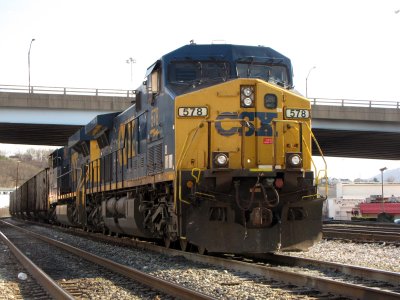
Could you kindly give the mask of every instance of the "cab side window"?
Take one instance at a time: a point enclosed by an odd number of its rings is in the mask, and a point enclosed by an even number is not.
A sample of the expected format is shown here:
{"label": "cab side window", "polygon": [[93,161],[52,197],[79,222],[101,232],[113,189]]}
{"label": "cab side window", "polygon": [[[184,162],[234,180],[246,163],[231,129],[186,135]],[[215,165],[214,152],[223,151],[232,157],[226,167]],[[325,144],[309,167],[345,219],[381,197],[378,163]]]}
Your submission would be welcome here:
{"label": "cab side window", "polygon": [[161,84],[159,83],[161,82],[160,77],[160,68],[156,68],[158,69],[153,70],[149,77],[150,86],[149,87],[150,91],[154,94],[158,94],[159,93]]}
{"label": "cab side window", "polygon": [[161,88],[161,69],[159,65],[155,67],[154,67],[150,74],[147,77],[147,85],[148,97],[149,103],[154,104],[155,98],[160,92]]}

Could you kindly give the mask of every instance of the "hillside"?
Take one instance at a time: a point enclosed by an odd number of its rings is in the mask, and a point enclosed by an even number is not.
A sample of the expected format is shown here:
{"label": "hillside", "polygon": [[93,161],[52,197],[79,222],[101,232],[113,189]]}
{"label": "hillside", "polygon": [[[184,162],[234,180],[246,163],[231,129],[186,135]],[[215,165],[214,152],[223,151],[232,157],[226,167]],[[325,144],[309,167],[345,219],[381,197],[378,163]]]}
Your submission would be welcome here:
{"label": "hillside", "polygon": [[18,170],[18,186],[35,175],[41,170],[47,167],[48,163],[47,158],[50,151],[45,151],[40,153],[40,155],[34,155],[28,152],[23,154],[19,154],[11,158],[0,154],[0,187],[5,188],[15,188],[16,183],[17,179],[17,168]]}
{"label": "hillside", "polygon": [[[400,182],[400,168],[396,168],[398,169],[394,169],[390,170],[390,169],[384,171],[383,174],[383,181],[386,182]],[[380,173],[370,178],[372,182],[373,181],[375,177],[376,180],[375,181],[381,182],[381,178],[382,174]]]}

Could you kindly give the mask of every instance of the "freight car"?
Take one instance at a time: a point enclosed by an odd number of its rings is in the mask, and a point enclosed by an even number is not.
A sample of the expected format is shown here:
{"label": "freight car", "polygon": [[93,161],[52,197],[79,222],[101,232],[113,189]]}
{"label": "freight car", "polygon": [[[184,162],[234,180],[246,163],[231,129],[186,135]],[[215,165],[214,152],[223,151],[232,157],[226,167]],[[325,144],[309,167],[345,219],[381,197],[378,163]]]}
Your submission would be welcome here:
{"label": "freight car", "polygon": [[[48,175],[48,219],[69,226],[79,226],[90,230],[114,233],[164,241],[166,246],[176,243],[185,251],[189,245],[196,246],[199,252],[264,253],[278,250],[305,249],[321,238],[321,217],[323,197],[317,193],[311,154],[312,139],[310,102],[293,90],[291,60],[271,48],[233,45],[198,45],[191,43],[163,56],[148,68],[143,84],[136,90],[134,104],[123,112],[99,115],[70,138],[67,145],[51,154]],[[29,216],[28,211],[18,207],[11,212],[15,215]]]}
{"label": "freight car", "polygon": [[9,206],[10,214],[17,217],[27,219],[44,220],[48,220],[49,203],[48,200],[48,168],[46,168],[21,185],[16,191],[10,194],[10,204]]}

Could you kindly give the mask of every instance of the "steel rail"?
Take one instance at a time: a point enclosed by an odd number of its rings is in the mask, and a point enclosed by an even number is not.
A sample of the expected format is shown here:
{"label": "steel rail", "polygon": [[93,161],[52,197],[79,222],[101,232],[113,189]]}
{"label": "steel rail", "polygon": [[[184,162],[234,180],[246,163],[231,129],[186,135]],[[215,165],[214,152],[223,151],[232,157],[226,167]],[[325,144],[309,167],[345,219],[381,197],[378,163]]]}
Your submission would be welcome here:
{"label": "steel rail", "polygon": [[[324,278],[320,278],[312,275],[307,275],[279,269],[275,267],[264,266],[246,262],[232,260],[219,257],[199,255],[199,254],[170,249],[145,242],[129,239],[117,239],[114,237],[107,236],[97,233],[83,232],[74,228],[74,234],[95,239],[99,239],[117,244],[123,244],[129,246],[133,246],[141,249],[150,250],[170,256],[181,256],[193,262],[209,264],[241,272],[248,272],[252,274],[263,276],[275,280],[293,284],[299,286],[305,286],[323,292],[339,295],[353,299],[382,300],[400,299],[400,293],[371,288],[355,284],[351,284]],[[69,231],[64,229],[63,231]]]}
{"label": "steel rail", "polygon": [[377,226],[371,225],[362,225],[355,223],[357,224],[352,225],[346,224],[324,224],[323,227],[326,228],[340,228],[338,229],[345,228],[349,228],[369,230],[371,229],[374,230],[383,230],[387,231],[391,230],[395,231],[400,232],[400,226],[397,224],[393,224],[393,226],[387,225],[389,226],[383,226],[375,225]]}
{"label": "steel rail", "polygon": [[345,232],[364,233],[362,232],[369,233],[377,233],[381,235],[399,235],[399,239],[400,237],[400,230],[396,229],[383,228],[371,227],[366,227],[362,228],[358,227],[323,227],[323,230],[330,231]]}
{"label": "steel rail", "polygon": [[323,229],[323,238],[327,238],[346,239],[356,241],[367,241],[388,242],[400,244],[400,239],[399,234],[388,234],[386,233],[382,234],[377,232],[359,231],[340,230],[332,229]]}
{"label": "steel rail", "polygon": [[343,221],[334,220],[330,220],[328,221],[323,221],[323,226],[338,226],[349,225],[353,226],[364,227],[369,226],[382,228],[382,227],[386,228],[387,227],[392,228],[396,228],[400,229],[400,224],[391,223],[387,223],[372,221],[351,221],[345,220],[347,221],[341,220]]}
{"label": "steel rail", "polygon": [[149,287],[181,299],[196,300],[210,300],[215,298],[201,293],[188,288],[183,287],[171,282],[147,274],[130,267],[117,263],[113,261],[82,250],[64,243],[41,235],[4,221],[2,222],[12,227],[27,233],[34,237],[52,245],[60,248],[83,258],[91,262],[104,267],[114,272],[125,276],[136,281],[148,286]]}
{"label": "steel rail", "polygon": [[25,268],[31,275],[47,292],[51,296],[56,299],[62,299],[69,300],[76,299],[66,291],[53,280],[42,270],[35,264],[26,256],[5,236],[3,232],[0,231],[0,238],[8,247],[13,254],[17,259]]}
{"label": "steel rail", "polygon": [[160,252],[170,255],[177,256],[182,256],[192,261],[211,264],[241,272],[247,272],[265,277],[299,286],[304,286],[323,292],[331,293],[354,299],[379,300],[391,300],[400,299],[400,293],[376,289],[354,284],[347,283],[319,277],[311,275],[302,274],[290,271],[283,270],[273,267],[262,266],[252,263],[237,261],[210,256],[204,256],[197,254],[168,249],[164,248],[164,252],[161,248]]}
{"label": "steel rail", "polygon": [[354,276],[358,276],[370,280],[374,280],[391,283],[391,284],[398,285],[400,282],[400,273],[381,270],[374,269],[365,267],[323,261],[305,258],[295,257],[286,255],[276,254],[269,254],[262,256],[257,256],[257,258],[261,258],[270,262],[278,263],[286,265],[306,267],[310,266],[319,267],[326,269],[332,269],[348,275]]}

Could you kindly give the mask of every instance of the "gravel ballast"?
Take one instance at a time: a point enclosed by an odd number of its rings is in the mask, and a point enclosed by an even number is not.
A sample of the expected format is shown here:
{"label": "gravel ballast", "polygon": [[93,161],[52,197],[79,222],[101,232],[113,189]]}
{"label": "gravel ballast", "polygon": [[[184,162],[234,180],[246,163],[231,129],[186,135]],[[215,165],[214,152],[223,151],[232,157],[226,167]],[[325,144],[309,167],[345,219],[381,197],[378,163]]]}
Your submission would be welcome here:
{"label": "gravel ballast", "polygon": [[[220,299],[244,299],[248,300],[257,299],[317,299],[311,295],[307,296],[307,292],[304,292],[305,288],[288,287],[263,277],[234,271],[212,266],[191,262],[182,257],[172,257],[152,252],[131,248],[122,247],[94,241],[39,226],[29,226],[30,230],[34,231],[113,260],[122,264],[127,265],[142,271],[199,291]],[[398,272],[400,271],[399,262],[400,248],[379,244],[358,244],[335,241],[327,241],[323,240],[306,252],[284,252],[283,254],[295,256],[362,266]],[[0,294],[3,289],[0,285]]]}
{"label": "gravel ballast", "polygon": [[307,251],[303,252],[283,252],[282,254],[305,258],[313,259],[330,262],[353,265],[389,271],[396,272],[400,272],[400,247],[393,245],[387,245],[384,243],[355,243],[338,240],[322,240]]}

